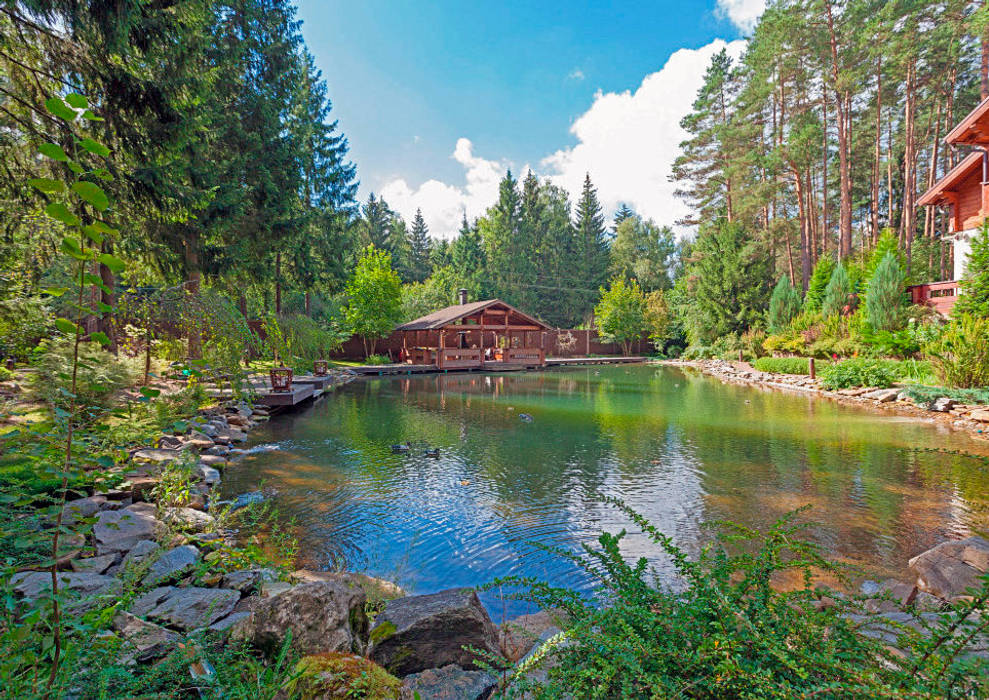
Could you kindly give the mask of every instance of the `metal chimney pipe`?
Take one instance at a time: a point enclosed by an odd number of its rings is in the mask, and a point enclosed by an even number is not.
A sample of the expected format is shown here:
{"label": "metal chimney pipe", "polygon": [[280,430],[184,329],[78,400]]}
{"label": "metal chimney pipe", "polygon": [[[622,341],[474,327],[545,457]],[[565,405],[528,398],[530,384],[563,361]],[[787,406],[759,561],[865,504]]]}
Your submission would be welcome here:
{"label": "metal chimney pipe", "polygon": [[467,304],[467,300],[468,290],[463,288],[458,290],[459,301],[461,305]]}

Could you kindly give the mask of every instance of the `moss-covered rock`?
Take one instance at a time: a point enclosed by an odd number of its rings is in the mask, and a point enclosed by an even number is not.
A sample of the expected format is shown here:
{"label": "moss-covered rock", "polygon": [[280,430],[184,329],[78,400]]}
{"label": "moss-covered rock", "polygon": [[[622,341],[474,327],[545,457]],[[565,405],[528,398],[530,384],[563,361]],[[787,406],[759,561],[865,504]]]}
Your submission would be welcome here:
{"label": "moss-covered rock", "polygon": [[294,678],[285,689],[284,697],[302,700],[327,700],[339,698],[366,698],[370,700],[390,700],[408,697],[400,680],[373,662],[360,656],[339,652],[329,652],[303,657],[296,666]]}

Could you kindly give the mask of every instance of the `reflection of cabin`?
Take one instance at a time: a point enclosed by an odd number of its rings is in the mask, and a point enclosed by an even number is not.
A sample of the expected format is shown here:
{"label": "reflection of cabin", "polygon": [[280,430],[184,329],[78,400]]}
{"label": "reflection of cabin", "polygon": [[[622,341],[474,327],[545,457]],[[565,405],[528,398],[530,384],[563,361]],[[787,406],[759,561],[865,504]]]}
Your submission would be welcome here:
{"label": "reflection of cabin", "polygon": [[989,148],[989,98],[970,112],[946,137],[946,144],[975,148],[918,200],[918,205],[950,208],[949,233],[953,245],[954,261],[953,277],[951,281],[916,285],[910,288],[913,303],[927,304],[946,314],[951,310],[956,299],[958,283],[964,275],[972,238],[989,215],[989,156],[984,149]]}
{"label": "reflection of cabin", "polygon": [[462,369],[489,366],[496,369],[498,363],[505,365],[544,366],[545,358],[540,335],[552,327],[497,299],[466,303],[466,292],[461,290],[461,304],[444,308],[399,326],[395,329],[402,334],[402,360],[413,365],[434,365],[440,369]]}

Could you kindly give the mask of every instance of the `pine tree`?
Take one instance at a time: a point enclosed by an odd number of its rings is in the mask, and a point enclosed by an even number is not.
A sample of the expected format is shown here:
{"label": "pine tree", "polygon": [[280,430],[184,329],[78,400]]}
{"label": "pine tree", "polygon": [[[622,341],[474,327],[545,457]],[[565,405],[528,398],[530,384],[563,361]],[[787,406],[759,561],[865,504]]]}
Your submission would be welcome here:
{"label": "pine tree", "polygon": [[422,215],[421,210],[417,208],[413,221],[408,240],[409,252],[409,272],[410,280],[414,282],[422,282],[431,274],[431,263],[430,259],[431,245],[427,226]]}
{"label": "pine tree", "polygon": [[615,214],[613,222],[612,232],[616,234],[619,227],[625,220],[636,216],[635,212],[629,207],[626,203],[622,202]]}
{"label": "pine tree", "polygon": [[960,285],[960,294],[953,310],[953,314],[960,314],[967,313],[978,317],[989,318],[989,223],[986,223],[971,242],[971,249],[966,264],[964,276]]}
{"label": "pine tree", "polygon": [[905,274],[895,254],[891,251],[886,253],[878,265],[869,281],[865,299],[865,306],[869,322],[873,329],[891,331],[899,328],[905,299]]}
{"label": "pine tree", "polygon": [[809,311],[820,311],[821,309],[826,289],[836,266],[834,258],[829,255],[824,255],[818,260],[813,269],[804,302],[804,310]]}
{"label": "pine tree", "polygon": [[531,284],[531,278],[520,277],[519,270],[525,266],[521,260],[531,252],[524,250],[518,245],[521,223],[521,200],[516,181],[509,170],[499,184],[499,199],[479,222],[487,260],[486,275],[490,280],[491,290],[496,296],[512,304],[517,304],[522,284]]}
{"label": "pine tree", "polygon": [[585,176],[581,197],[577,204],[575,226],[575,244],[573,264],[573,284],[575,288],[573,295],[578,304],[576,309],[583,315],[592,310],[597,293],[593,291],[603,286],[606,280],[609,261],[609,253],[604,216],[597,195],[588,172]]}
{"label": "pine tree", "polygon": [[822,303],[822,314],[826,317],[837,315],[846,315],[854,308],[856,301],[852,284],[844,264],[837,264],[827,285]]}
{"label": "pine tree", "polygon": [[802,302],[799,291],[793,287],[788,276],[784,275],[780,279],[774,289],[770,299],[767,320],[768,329],[775,334],[781,331],[800,313]]}

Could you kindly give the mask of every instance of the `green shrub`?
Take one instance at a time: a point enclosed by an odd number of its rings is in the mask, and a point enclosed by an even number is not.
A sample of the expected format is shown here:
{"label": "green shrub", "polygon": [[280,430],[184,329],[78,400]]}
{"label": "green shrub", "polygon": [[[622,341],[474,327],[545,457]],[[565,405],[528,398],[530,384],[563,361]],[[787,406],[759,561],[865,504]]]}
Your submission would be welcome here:
{"label": "green shrub", "polygon": [[[913,633],[909,625],[918,623],[920,614],[909,612],[895,651],[884,640],[866,636],[853,616],[864,612],[858,599],[835,595],[828,605],[820,605],[821,592],[813,588],[813,572],[830,572],[842,580],[842,571],[822,557],[819,547],[807,540],[807,526],[794,524],[794,514],[783,517],[765,535],[737,525],[724,524],[712,543],[702,549],[697,560],[691,560],[671,539],[626,507],[614,501],[659,548],[675,570],[676,587],[656,576],[646,557],[630,563],[623,558],[623,533],[601,535],[596,548],[586,544],[580,555],[556,548],[543,548],[572,561],[591,577],[601,597],[587,596],[536,581],[511,579],[493,582],[491,588],[520,585],[519,597],[545,610],[559,610],[569,621],[565,628],[507,674],[508,697],[576,698],[769,698],[984,697],[989,687],[989,660],[966,657],[965,645],[952,642],[975,634],[983,618],[989,581],[974,600],[927,621],[928,635]],[[775,585],[786,579],[796,586],[780,592]]]}
{"label": "green shrub", "polygon": [[926,345],[924,350],[940,382],[949,387],[966,388],[989,387],[989,318],[982,318],[969,314],[961,314],[952,321],[937,340]]}
{"label": "green shrub", "polygon": [[[76,396],[81,403],[101,404],[114,392],[132,384],[138,379],[143,365],[140,358],[118,358],[95,343],[81,343],[80,347]],[[64,339],[41,345],[40,353],[38,385],[55,403],[63,403],[71,385],[73,346],[72,340]]]}
{"label": "green shrub", "polygon": [[[800,357],[764,357],[756,359],[753,365],[756,369],[761,372],[786,374],[805,375],[809,373],[809,363],[808,358]],[[818,363],[817,368],[824,366],[822,363]]]}
{"label": "green shrub", "polygon": [[800,312],[802,302],[800,293],[793,287],[788,276],[783,274],[774,289],[770,299],[767,317],[767,324],[770,332],[778,332],[787,326]]}
{"label": "green shrub", "polygon": [[889,387],[899,378],[895,362],[862,358],[853,358],[825,366],[819,374],[823,388],[830,390],[864,386],[869,387]]}
{"label": "green shrub", "polygon": [[362,361],[362,364],[367,365],[377,365],[390,364],[392,360],[388,356],[380,354],[374,354],[370,355]]}
{"label": "green shrub", "polygon": [[870,279],[865,297],[865,306],[871,327],[879,331],[894,331],[900,327],[902,320],[902,310],[904,306],[906,294],[905,285],[906,276],[898,261],[897,256],[892,252],[887,252],[879,263]]}
{"label": "green shrub", "polygon": [[957,316],[966,313],[985,318],[989,318],[989,222],[983,224],[982,229],[973,239],[963,279],[961,280],[959,296],[952,314]]}
{"label": "green shrub", "polygon": [[10,370],[9,370],[4,366],[0,366],[0,381],[6,381],[14,377],[14,373]]}
{"label": "green shrub", "polygon": [[804,311],[816,312],[821,310],[826,288],[836,266],[834,258],[829,255],[824,255],[816,263],[811,276],[804,302]]}
{"label": "green shrub", "polygon": [[822,316],[828,317],[840,314],[844,315],[854,309],[856,303],[853,286],[844,264],[837,264],[827,285],[822,303]]}
{"label": "green shrub", "polygon": [[25,360],[40,340],[48,335],[52,321],[51,314],[45,302],[37,298],[19,297],[0,301],[0,359],[10,356]]}
{"label": "green shrub", "polygon": [[903,391],[919,404],[931,404],[938,398],[947,397],[968,404],[989,404],[989,388],[983,389],[956,389],[933,386],[918,385],[906,386]]}

